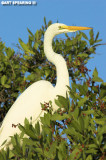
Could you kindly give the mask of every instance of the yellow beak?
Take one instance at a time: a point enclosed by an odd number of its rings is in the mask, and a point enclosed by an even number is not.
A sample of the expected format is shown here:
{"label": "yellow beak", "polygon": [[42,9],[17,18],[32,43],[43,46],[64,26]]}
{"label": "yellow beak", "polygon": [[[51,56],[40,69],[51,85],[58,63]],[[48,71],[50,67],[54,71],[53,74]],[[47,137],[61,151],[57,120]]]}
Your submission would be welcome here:
{"label": "yellow beak", "polygon": [[71,31],[75,31],[84,30],[93,29],[90,27],[85,27],[73,26],[69,26],[63,25],[65,26],[61,26],[61,29],[66,29]]}

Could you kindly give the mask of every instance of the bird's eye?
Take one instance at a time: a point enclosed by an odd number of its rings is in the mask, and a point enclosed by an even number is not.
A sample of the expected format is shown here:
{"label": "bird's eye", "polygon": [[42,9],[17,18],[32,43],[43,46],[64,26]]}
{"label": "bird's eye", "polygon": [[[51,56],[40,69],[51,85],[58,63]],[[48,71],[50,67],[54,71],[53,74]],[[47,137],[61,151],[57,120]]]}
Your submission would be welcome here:
{"label": "bird's eye", "polygon": [[62,26],[59,26],[60,31],[62,28],[63,30]]}

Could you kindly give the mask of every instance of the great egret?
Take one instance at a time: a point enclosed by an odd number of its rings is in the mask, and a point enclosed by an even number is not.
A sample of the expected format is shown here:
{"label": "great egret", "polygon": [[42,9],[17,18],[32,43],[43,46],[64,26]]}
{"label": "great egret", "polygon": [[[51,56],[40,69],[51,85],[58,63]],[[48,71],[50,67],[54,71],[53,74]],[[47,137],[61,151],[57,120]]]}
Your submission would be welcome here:
{"label": "great egret", "polygon": [[[54,111],[58,108],[54,102],[54,100],[56,97],[56,95],[59,95],[66,96],[67,88],[68,85],[69,87],[69,76],[67,67],[66,63],[64,59],[61,55],[55,53],[52,48],[52,41],[54,37],[55,36],[62,33],[73,32],[80,30],[85,30],[90,29],[92,28],[87,27],[67,26],[63,24],[57,23],[50,25],[46,31],[44,37],[44,51],[46,56],[48,60],[54,64],[56,66],[57,78],[56,86],[54,88],[53,86],[50,82],[43,80],[36,82],[26,89],[15,102],[10,109],[6,115],[0,129],[0,150],[7,147],[10,140],[10,136],[12,136],[16,133],[20,134],[18,127],[14,127],[13,124],[17,125],[17,124],[21,123],[23,126],[25,117],[29,120],[31,116],[32,117],[32,121],[34,124],[38,120],[41,115],[42,117],[44,113],[45,112],[41,110],[41,103],[48,102],[51,100],[54,108],[53,107],[53,111]],[[7,143],[6,141],[5,145],[1,146],[2,144],[7,138]]]}

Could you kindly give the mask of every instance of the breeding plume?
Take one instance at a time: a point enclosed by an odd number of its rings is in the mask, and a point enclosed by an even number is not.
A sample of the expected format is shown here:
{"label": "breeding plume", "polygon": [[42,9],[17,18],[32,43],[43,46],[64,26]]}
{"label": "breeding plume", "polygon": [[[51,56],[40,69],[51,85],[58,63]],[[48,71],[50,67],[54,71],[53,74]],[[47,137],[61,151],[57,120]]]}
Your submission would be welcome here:
{"label": "breeding plume", "polygon": [[[44,37],[44,51],[46,56],[48,60],[54,64],[56,68],[57,78],[56,82],[56,86],[54,88],[53,86],[50,82],[43,80],[36,82],[27,88],[17,99],[10,109],[5,117],[1,127],[0,130],[0,150],[7,147],[10,141],[10,136],[12,136],[16,133],[20,134],[20,129],[19,131],[18,127],[12,127],[13,123],[15,125],[19,124],[24,125],[24,120],[25,118],[30,119],[31,116],[32,118],[32,123],[35,124],[41,115],[42,117],[44,113],[41,109],[41,103],[48,102],[51,100],[53,105],[53,111],[55,111],[58,107],[55,105],[54,100],[56,97],[56,95],[60,95],[65,97],[66,95],[67,90],[67,86],[69,86],[69,76],[67,67],[66,63],[64,59],[61,55],[55,53],[52,48],[52,41],[55,36],[62,33],[73,32],[80,30],[85,30],[90,29],[92,28],[87,27],[67,26],[63,24],[57,23],[50,25],[46,31]],[[2,144],[6,139],[7,141],[3,146]]]}

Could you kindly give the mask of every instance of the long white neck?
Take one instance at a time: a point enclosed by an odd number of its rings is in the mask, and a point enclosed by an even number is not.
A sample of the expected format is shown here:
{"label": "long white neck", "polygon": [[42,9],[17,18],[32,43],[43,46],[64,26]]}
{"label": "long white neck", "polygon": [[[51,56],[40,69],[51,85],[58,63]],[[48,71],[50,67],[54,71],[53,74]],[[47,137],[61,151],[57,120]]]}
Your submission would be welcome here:
{"label": "long white neck", "polygon": [[46,31],[44,38],[44,51],[46,56],[49,61],[53,63],[56,67],[57,79],[55,88],[59,91],[61,92],[61,90],[64,90],[65,93],[67,90],[67,86],[66,88],[67,84],[69,87],[69,76],[67,66],[65,61],[63,57],[60,55],[54,52],[52,48],[52,41],[55,35],[55,33],[49,34],[51,33]]}

